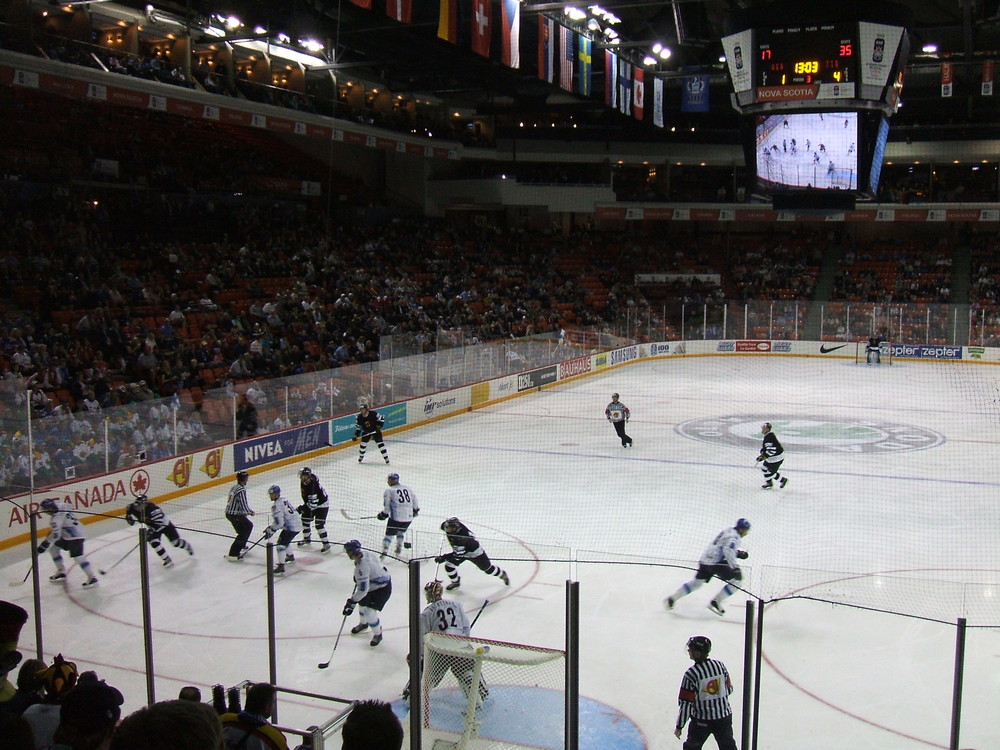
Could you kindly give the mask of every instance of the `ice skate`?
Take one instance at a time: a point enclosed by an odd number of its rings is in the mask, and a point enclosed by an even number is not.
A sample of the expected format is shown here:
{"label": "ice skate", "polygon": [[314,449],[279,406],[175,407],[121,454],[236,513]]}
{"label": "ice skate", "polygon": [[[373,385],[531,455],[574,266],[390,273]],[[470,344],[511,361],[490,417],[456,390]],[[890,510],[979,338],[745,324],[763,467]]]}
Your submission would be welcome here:
{"label": "ice skate", "polygon": [[277,564],[274,569],[273,573],[275,577],[283,577],[285,574],[285,564]]}
{"label": "ice skate", "polygon": [[166,568],[172,568],[174,565],[174,563],[170,558],[166,558],[168,559],[163,560],[163,566]]}
{"label": "ice skate", "polygon": [[67,577],[65,573],[60,571],[50,576],[49,580],[53,582],[57,582],[64,581]]}
{"label": "ice skate", "polygon": [[460,577],[457,577],[444,587],[447,590],[454,590],[460,587]]}
{"label": "ice skate", "polygon": [[779,484],[779,488],[784,488],[786,485],[788,480],[786,477],[782,477],[780,480]]}
{"label": "ice skate", "polygon": [[672,597],[668,597],[663,600],[665,606],[667,610],[672,610],[676,601]]}
{"label": "ice skate", "polygon": [[396,555],[401,555],[403,546],[401,542],[397,542],[394,549]]}
{"label": "ice skate", "polygon": [[311,539],[307,537],[298,541],[297,542],[297,546],[302,547],[302,546],[306,546],[311,544]]}
{"label": "ice skate", "polygon": [[709,604],[708,607],[710,610],[720,616],[720,617],[724,615],[725,611],[718,603],[714,598]]}
{"label": "ice skate", "polygon": [[762,486],[763,489],[772,489],[774,485],[772,480],[768,479]]}
{"label": "ice skate", "polygon": [[84,588],[92,588],[97,586],[99,582],[96,577],[92,577],[81,586]]}
{"label": "ice skate", "polygon": [[506,586],[510,586],[510,582],[508,574],[504,571],[502,571],[500,577],[501,579]]}
{"label": "ice skate", "polygon": [[242,561],[242,555],[224,555],[225,559],[230,562],[237,563]]}
{"label": "ice skate", "polygon": [[369,625],[366,623],[360,623],[352,628],[350,633],[354,634],[358,634],[368,629]]}
{"label": "ice skate", "polygon": [[285,563],[295,563],[295,559],[294,555],[290,553],[286,553],[285,559]]}
{"label": "ice skate", "polygon": [[329,553],[331,549],[331,545],[329,543],[325,542],[324,542],[321,547],[320,552],[321,554],[325,554]]}
{"label": "ice skate", "polygon": [[370,641],[370,646],[375,647],[379,645],[383,639],[383,635],[381,634],[374,635]]}

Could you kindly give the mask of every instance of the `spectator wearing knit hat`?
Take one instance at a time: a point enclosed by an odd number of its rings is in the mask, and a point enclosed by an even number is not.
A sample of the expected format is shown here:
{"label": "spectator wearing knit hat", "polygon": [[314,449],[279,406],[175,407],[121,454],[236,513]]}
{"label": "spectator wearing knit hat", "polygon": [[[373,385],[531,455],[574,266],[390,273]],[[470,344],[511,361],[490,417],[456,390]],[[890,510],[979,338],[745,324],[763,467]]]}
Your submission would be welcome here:
{"label": "spectator wearing knit hat", "polygon": [[37,748],[46,747],[52,743],[54,734],[60,720],[61,701],[76,686],[78,678],[76,663],[65,661],[61,654],[57,654],[52,665],[41,674],[44,690],[42,701],[27,708],[22,715],[31,724]]}

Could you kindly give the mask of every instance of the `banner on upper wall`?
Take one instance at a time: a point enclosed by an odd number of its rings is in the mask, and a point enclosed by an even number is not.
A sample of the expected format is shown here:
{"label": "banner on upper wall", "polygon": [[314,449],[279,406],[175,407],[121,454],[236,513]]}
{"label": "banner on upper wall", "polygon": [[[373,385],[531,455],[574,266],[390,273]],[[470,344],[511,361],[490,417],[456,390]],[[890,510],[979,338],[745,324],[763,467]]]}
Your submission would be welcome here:
{"label": "banner on upper wall", "polygon": [[235,444],[233,449],[234,471],[246,470],[313,451],[328,445],[328,429],[325,422],[291,429],[245,440]]}
{"label": "banner on upper wall", "polygon": [[[230,473],[225,464],[230,446],[226,445],[131,467],[105,475],[65,483],[31,495],[27,493],[7,498],[7,502],[0,503],[0,548],[30,533],[29,514],[38,511],[39,502],[46,498],[56,498],[71,504],[86,524],[89,519],[122,510],[139,495],[145,495],[159,503],[216,481]],[[47,525],[40,521],[39,526],[41,534],[47,532]]]}

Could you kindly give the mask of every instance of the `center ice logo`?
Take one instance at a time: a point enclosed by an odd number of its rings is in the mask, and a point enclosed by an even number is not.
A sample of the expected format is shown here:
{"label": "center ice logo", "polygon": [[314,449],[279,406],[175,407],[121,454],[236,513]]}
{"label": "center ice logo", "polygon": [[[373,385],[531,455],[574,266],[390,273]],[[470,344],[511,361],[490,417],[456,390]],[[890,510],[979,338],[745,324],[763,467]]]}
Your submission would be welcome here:
{"label": "center ice logo", "polygon": [[679,425],[674,429],[678,434],[697,441],[743,448],[758,447],[761,439],[760,426],[765,421],[771,422],[786,451],[804,453],[889,453],[927,449],[943,444],[946,438],[940,433],[921,427],[875,419],[851,420],[836,418],[800,417],[779,417],[761,414],[757,415],[734,415],[694,419]]}

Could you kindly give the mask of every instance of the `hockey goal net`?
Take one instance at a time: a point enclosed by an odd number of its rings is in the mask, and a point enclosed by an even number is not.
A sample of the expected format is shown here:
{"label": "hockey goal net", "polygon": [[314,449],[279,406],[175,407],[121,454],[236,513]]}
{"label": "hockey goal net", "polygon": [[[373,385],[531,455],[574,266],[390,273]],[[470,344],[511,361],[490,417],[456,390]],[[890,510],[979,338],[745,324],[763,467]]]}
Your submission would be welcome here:
{"label": "hockey goal net", "polygon": [[873,351],[869,359],[869,342],[867,341],[860,341],[856,343],[856,355],[855,364],[888,365],[892,365],[892,344],[889,342],[881,342],[877,357]]}
{"label": "hockey goal net", "polygon": [[522,748],[563,748],[565,732],[565,651],[431,632],[425,636],[422,681],[422,704],[423,747],[435,750],[494,750]]}

